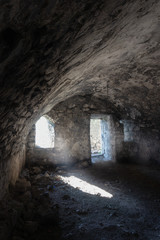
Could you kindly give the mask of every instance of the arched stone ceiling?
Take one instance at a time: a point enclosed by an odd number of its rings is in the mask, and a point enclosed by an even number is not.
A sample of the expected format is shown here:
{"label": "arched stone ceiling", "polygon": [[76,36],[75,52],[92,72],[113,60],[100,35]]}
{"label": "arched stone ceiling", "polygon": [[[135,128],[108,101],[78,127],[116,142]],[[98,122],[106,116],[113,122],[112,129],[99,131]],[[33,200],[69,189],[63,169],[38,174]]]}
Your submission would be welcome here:
{"label": "arched stone ceiling", "polygon": [[20,163],[20,150],[24,149],[27,134],[39,116],[48,111],[58,103],[76,95],[92,95],[106,102],[120,113],[123,118],[131,118],[137,121],[142,121],[159,127],[160,113],[160,97],[159,93],[160,87],[160,33],[159,29],[160,23],[160,0],[154,0],[66,0],[0,0],[0,116],[0,154],[1,158],[0,165],[0,189],[4,189],[6,184],[17,176],[18,171],[13,169]]}
{"label": "arched stone ceiling", "polygon": [[128,0],[96,1],[92,0],[88,1],[25,1],[13,0],[11,1],[0,1],[1,5],[0,13],[1,19],[1,96],[3,102],[11,105],[11,108],[17,107],[28,111],[28,107],[34,112],[42,111],[42,108],[48,110],[58,102],[77,94],[91,94],[105,99],[113,104],[123,112],[135,118],[151,119],[157,121],[159,118],[159,76],[160,40],[159,25],[160,17],[159,13],[160,9],[160,2],[156,0],[144,0],[134,1]]}

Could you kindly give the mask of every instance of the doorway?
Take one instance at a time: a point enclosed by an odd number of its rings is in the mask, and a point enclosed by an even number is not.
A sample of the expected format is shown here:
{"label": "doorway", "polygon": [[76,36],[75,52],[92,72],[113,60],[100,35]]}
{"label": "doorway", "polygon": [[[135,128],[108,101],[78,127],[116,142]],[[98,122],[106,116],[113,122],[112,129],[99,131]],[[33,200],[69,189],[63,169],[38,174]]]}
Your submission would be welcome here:
{"label": "doorway", "polygon": [[103,115],[92,115],[90,121],[90,134],[91,152],[91,157],[92,163],[102,161],[106,161],[111,160],[111,140],[110,127],[109,116]]}

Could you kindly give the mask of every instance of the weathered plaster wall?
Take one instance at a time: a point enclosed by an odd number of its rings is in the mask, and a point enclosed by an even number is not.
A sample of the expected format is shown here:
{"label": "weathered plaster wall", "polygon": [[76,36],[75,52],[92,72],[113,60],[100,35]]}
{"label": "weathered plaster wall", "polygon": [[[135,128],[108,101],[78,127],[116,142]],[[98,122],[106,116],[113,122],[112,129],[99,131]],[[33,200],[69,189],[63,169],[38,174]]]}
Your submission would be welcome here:
{"label": "weathered plaster wall", "polygon": [[132,120],[123,120],[124,130],[124,141],[122,155],[122,161],[139,163],[146,164],[155,164],[160,163],[160,133],[158,129],[151,129],[151,127],[147,125],[134,123],[134,121]]}
{"label": "weathered plaster wall", "polygon": [[[69,162],[84,161],[90,161],[90,137],[89,139],[90,133],[90,127],[89,129],[90,124],[90,120],[89,115],[85,114],[84,113],[84,112],[75,108],[71,109],[71,105],[69,105],[69,108],[65,110],[61,113],[59,115],[58,120],[55,125],[56,136],[55,147],[64,157],[65,161]],[[53,115],[54,117],[54,113],[53,111]]]}

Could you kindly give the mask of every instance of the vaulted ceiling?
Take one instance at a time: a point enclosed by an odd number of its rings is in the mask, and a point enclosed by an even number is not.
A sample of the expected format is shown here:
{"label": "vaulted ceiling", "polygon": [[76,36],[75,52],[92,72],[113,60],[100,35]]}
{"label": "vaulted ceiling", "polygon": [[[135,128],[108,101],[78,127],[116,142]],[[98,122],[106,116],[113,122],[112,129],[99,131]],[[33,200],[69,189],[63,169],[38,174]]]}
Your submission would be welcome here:
{"label": "vaulted ceiling", "polygon": [[48,110],[59,101],[61,101],[71,96],[79,94],[93,94],[94,96],[102,98],[111,103],[121,111],[125,116],[129,116],[134,119],[141,118],[147,120],[158,121],[160,109],[159,105],[160,75],[160,40],[159,25],[160,17],[159,13],[160,7],[160,2],[156,0],[142,0],[136,1],[128,0],[96,1],[92,0],[86,1],[54,1],[50,0],[40,1],[23,1],[16,0],[12,1],[0,1],[1,5],[0,11],[1,31],[0,37],[1,41],[1,55],[0,59],[1,63],[0,71],[1,75],[1,97],[3,104],[2,109],[14,110],[20,117],[29,111],[31,115],[39,112]]}
{"label": "vaulted ceiling", "polygon": [[[122,118],[129,118],[155,126],[159,129],[160,111],[160,33],[159,29],[160,17],[160,0],[154,0],[62,0],[0,0],[0,99],[1,153],[1,158],[6,159],[12,154],[16,154],[25,142],[26,137],[32,125],[42,114],[47,112],[58,103],[76,95],[92,95],[105,101],[120,113]],[[3,170],[4,161],[0,162]]]}

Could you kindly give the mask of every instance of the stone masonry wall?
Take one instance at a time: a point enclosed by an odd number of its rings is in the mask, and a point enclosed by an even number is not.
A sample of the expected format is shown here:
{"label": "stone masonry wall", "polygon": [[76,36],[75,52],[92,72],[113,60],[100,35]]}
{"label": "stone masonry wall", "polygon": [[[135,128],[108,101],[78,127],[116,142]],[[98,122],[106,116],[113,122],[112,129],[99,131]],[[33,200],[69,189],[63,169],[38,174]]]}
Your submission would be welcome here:
{"label": "stone masonry wall", "polygon": [[96,153],[101,154],[102,152],[102,135],[101,137],[102,133],[101,131],[102,126],[101,125],[101,121],[96,119],[92,119],[91,122],[90,134],[91,148],[91,153],[94,154],[98,154]]}
{"label": "stone masonry wall", "polygon": [[121,158],[124,161],[137,163],[148,164],[159,164],[160,162],[160,147],[159,143],[160,139],[159,131],[156,129],[152,129],[148,126],[144,124],[137,124],[130,120],[123,120],[124,130],[124,138],[123,149]]}
{"label": "stone masonry wall", "polygon": [[112,161],[134,163],[151,164],[160,163],[160,151],[159,144],[160,138],[158,129],[152,129],[146,124],[140,124],[136,123],[132,120],[119,120],[118,115],[113,114],[113,109],[102,100],[88,96],[89,97],[83,97],[77,96],[59,104],[48,113],[48,114],[53,120],[55,124],[55,147],[52,149],[44,149],[35,146],[35,141],[34,137],[35,131],[34,126],[28,138],[27,157],[27,162],[31,164],[33,163],[40,164],[78,164],[86,166],[86,165],[91,163],[90,129],[90,118],[94,115],[100,116],[107,121],[110,134],[111,156]]}
{"label": "stone masonry wall", "polygon": [[[90,119],[92,114],[103,115],[112,114],[112,110],[106,103],[99,99],[89,97],[75,97],[68,100],[59,104],[48,113],[48,114],[53,120],[55,124],[55,147],[52,149],[44,149],[34,146],[33,133],[34,135],[34,126],[31,133],[30,133],[28,141],[33,143],[27,143],[32,147],[28,147],[27,154],[27,162],[31,164],[32,163],[51,164],[79,164],[83,166],[86,166],[91,163],[91,156],[90,133]],[[112,160],[115,160],[116,156],[116,147],[115,149],[116,140],[115,142],[116,137],[112,135],[111,141],[111,148]],[[119,121],[116,119],[117,123],[112,125],[114,126],[110,126],[110,131],[113,131],[113,135],[117,133],[113,129]]]}

